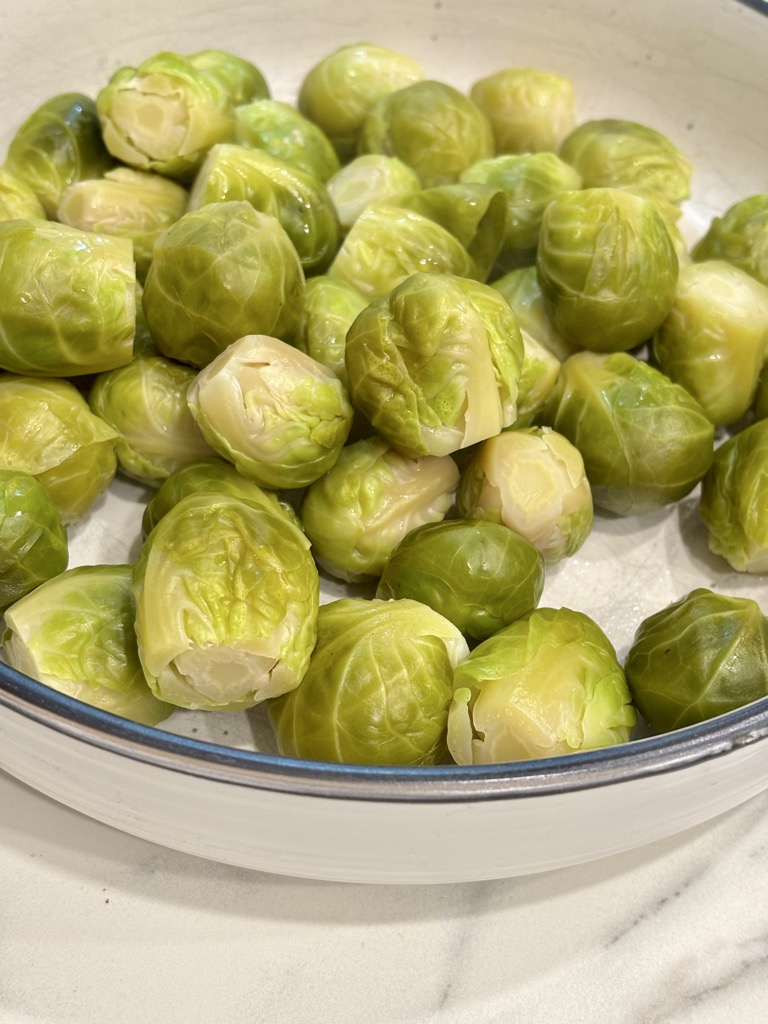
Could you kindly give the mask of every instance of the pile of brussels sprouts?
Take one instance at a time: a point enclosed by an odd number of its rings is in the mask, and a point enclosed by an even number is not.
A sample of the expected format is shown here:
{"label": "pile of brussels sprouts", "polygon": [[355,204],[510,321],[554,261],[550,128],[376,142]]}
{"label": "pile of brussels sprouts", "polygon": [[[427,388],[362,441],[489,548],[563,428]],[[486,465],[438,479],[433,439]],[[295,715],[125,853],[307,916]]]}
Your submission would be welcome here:
{"label": "pile of brussels sprouts", "polygon": [[[330,761],[407,765],[494,762],[536,758],[626,742],[639,721],[658,733],[708,719],[768,694],[768,621],[756,601],[698,588],[640,623],[623,665],[602,627],[580,610],[540,606],[548,568],[579,551],[596,518],[644,515],[695,493],[712,552],[740,573],[768,573],[768,194],[749,196],[724,212],[690,248],[677,223],[690,192],[691,164],[673,142],[649,126],[610,118],[577,123],[573,83],[561,74],[511,66],[491,74],[464,92],[428,77],[419,62],[379,45],[343,45],[305,73],[295,104],[273,99],[263,73],[247,58],[220,50],[157,54],[114,73],[94,97],[66,92],[43,103],[14,131],[0,175],[0,611],[4,612],[3,658],[26,674],[109,712],[155,725],[179,708],[226,712],[265,705],[281,754]],[[94,514],[117,474],[146,487],[139,554],[133,564],[69,566],[68,528]],[[337,581],[339,597],[321,597],[321,580]]]}

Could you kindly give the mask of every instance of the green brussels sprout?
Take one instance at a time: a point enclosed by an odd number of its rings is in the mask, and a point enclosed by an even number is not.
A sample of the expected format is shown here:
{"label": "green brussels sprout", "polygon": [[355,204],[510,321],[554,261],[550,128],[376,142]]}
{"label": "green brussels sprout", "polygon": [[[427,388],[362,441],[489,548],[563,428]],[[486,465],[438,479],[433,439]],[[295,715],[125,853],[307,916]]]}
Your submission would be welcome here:
{"label": "green brussels sprout", "polygon": [[591,188],[559,194],[545,209],[541,222],[536,262],[538,279],[548,314],[558,332],[576,346],[599,352],[625,351],[648,341],[669,312],[674,300],[679,264],[669,232],[655,202],[619,188]]}
{"label": "green brussels sprout", "polygon": [[545,207],[562,192],[574,191],[581,188],[581,178],[577,171],[552,152],[499,155],[476,163],[460,174],[460,180],[465,183],[482,183],[502,190],[506,200],[506,229],[497,262],[498,270],[502,272],[524,265],[531,265],[535,263],[540,227]]}
{"label": "green brussels sprout", "polygon": [[332,371],[287,343],[265,335],[246,335],[231,345],[196,375],[188,390],[187,401],[192,414],[212,449],[233,463],[241,474],[268,488],[289,489],[305,487],[326,473],[337,460],[351,428],[353,412],[344,386]]}
{"label": "green brussels sprout", "polygon": [[196,67],[190,58],[173,52],[161,52],[151,56],[136,67],[122,67],[116,70],[97,95],[96,102],[104,143],[116,160],[140,170],[153,171],[183,182],[191,179],[210,147],[217,143],[231,141],[235,132],[234,99],[229,76],[213,68]]}
{"label": "green brussels sprout", "polygon": [[408,277],[416,273],[449,274],[478,279],[482,276],[478,266],[464,247],[453,234],[430,217],[390,204],[372,203],[360,214],[345,237],[328,271],[329,275],[346,281],[370,300],[383,298]]}
{"label": "green brussels sprout", "polygon": [[7,610],[3,653],[11,666],[54,689],[109,713],[153,727],[170,716],[174,708],[153,696],[146,683],[138,655],[134,624],[134,608],[130,565],[88,565],[69,569],[42,584]]}
{"label": "green brussels sprout", "polygon": [[439,763],[445,757],[445,732],[454,668],[467,654],[466,640],[449,621],[426,606],[411,600],[386,601],[346,598],[322,605],[318,618],[318,636],[306,676],[295,690],[269,705],[269,715],[281,755],[342,763],[389,765],[425,765]]}
{"label": "green brussels sprout", "polygon": [[210,492],[239,497],[286,516],[295,527],[302,528],[299,518],[291,505],[272,492],[264,490],[252,480],[241,475],[232,464],[216,456],[212,456],[183,466],[172,473],[162,482],[144,508],[141,526],[142,537],[146,538],[162,517],[183,498],[189,495]]}
{"label": "green brussels sprout", "polygon": [[523,344],[515,318],[506,300],[490,286],[449,274],[414,273],[386,297],[371,303],[356,319],[348,331],[345,357],[351,400],[379,434],[405,455],[448,455],[492,436],[516,420],[518,384],[523,358]]}
{"label": "green brussels sprout", "polygon": [[0,264],[3,268],[3,284],[0,296],[0,367],[15,373],[53,377],[81,375],[111,369],[131,361],[136,323],[136,280],[131,241],[80,230],[45,220],[0,221]]}
{"label": "green brussels sprout", "polygon": [[69,561],[68,538],[57,509],[49,493],[41,483],[28,473],[0,468],[0,612],[52,577],[65,570]]}
{"label": "green brussels sprout", "polygon": [[136,316],[136,331],[134,340],[133,353],[134,358],[143,354],[159,354],[153,338],[147,326],[143,308],[143,283],[137,279],[135,294]]}
{"label": "green brussels sprout", "polygon": [[6,167],[0,166],[0,221],[20,219],[46,219],[46,211],[31,186],[17,173],[10,170]]}
{"label": "green brussels sprout", "polygon": [[754,402],[761,368],[768,354],[768,287],[727,261],[712,260],[681,267],[674,303],[669,313],[656,332],[652,345],[653,358],[660,369],[672,380],[686,388],[699,402],[708,418],[716,425],[731,425],[742,419]]}
{"label": "green brussels sprout", "polygon": [[452,86],[441,81],[423,80],[406,86],[379,99],[370,110],[361,129],[358,146],[359,154],[378,153],[399,158],[416,172],[424,188],[458,181],[461,173],[476,162],[494,156],[494,143],[490,121],[469,97]]}
{"label": "green brussels sprout", "polygon": [[235,108],[235,141],[238,145],[263,150],[277,159],[292,166],[325,184],[341,167],[337,154],[331,142],[321,129],[290,104],[268,98],[261,98]]}
{"label": "green brussels sprout", "polygon": [[424,603],[450,620],[468,638],[481,641],[537,607],[544,585],[544,562],[539,551],[522,536],[502,525],[486,520],[452,519],[420,526],[408,532],[387,560],[376,590],[376,597],[382,599],[412,599]]}
{"label": "green brussels sprout", "polygon": [[535,266],[517,268],[488,283],[507,299],[515,315],[523,337],[527,336],[549,351],[561,362],[578,349],[564,338],[556,329],[549,318],[539,283]]}
{"label": "green brussels sprout", "polygon": [[54,217],[65,189],[73,183],[93,177],[99,177],[114,163],[103,142],[96,105],[92,99],[80,93],[64,93],[50,98],[35,110],[17,130],[8,147],[5,168],[23,180],[33,191],[42,205],[47,217]]}
{"label": "green brussels sprout", "polygon": [[347,380],[345,360],[346,335],[356,317],[369,303],[354,287],[343,280],[325,275],[318,275],[308,279],[306,283],[304,313],[301,327],[293,339],[294,346],[331,370],[347,387]]}
{"label": "green brussels sprout", "polygon": [[153,354],[145,354],[137,357],[125,366],[96,376],[87,395],[91,410],[120,433],[115,450],[119,467],[124,474],[149,486],[157,486],[173,472],[189,463],[212,456],[212,450],[205,440],[187,404],[187,393],[196,373],[192,368]]}
{"label": "green brussels sprout", "polygon": [[450,456],[428,456],[410,458],[400,454],[379,437],[369,437],[346,445],[330,472],[308,487],[299,507],[299,516],[312,546],[316,563],[331,576],[352,583],[368,582],[379,577],[389,556],[407,533],[425,523],[441,521],[450,510],[459,476],[458,468]]}
{"label": "green brussels sprout", "polygon": [[159,521],[144,542],[133,572],[139,656],[150,688],[158,698],[181,707],[206,710],[242,710],[297,687],[306,670],[315,641],[319,596],[319,578],[305,535],[282,514],[234,495],[206,492],[183,497]]}
{"label": "green brussels sprout", "polygon": [[507,221],[507,202],[503,190],[483,183],[459,182],[416,191],[406,194],[396,201],[396,205],[415,211],[439,223],[458,239],[473,260],[474,270],[469,276],[483,282],[487,280],[504,244]]}
{"label": "green brussels sprout", "polygon": [[251,333],[270,334],[288,341],[298,328],[303,312],[305,281],[300,259],[284,228],[276,218],[258,211],[246,201],[213,203],[187,212],[157,239],[143,294],[143,310],[147,326],[160,352],[168,358],[202,368],[237,339]]}
{"label": "green brussels sprout", "polygon": [[561,158],[575,167],[581,174],[585,188],[639,186],[658,193],[673,203],[679,203],[690,197],[692,166],[690,161],[671,140],[653,128],[632,121],[608,118],[584,122],[575,128],[562,142],[558,152]]}
{"label": "green brussels sprout", "polygon": [[716,447],[711,465],[701,481],[700,514],[708,532],[708,546],[712,552],[722,557],[737,571],[758,574],[768,573],[768,518],[765,511],[768,506],[768,420],[762,419],[749,425]]}
{"label": "green brussels sprout", "polygon": [[343,232],[348,232],[365,208],[372,204],[396,205],[399,198],[420,188],[420,181],[415,171],[397,158],[378,154],[366,154],[354,158],[339,169],[326,183]]}
{"label": "green brussels sprout", "polygon": [[617,515],[638,514],[674,503],[690,493],[708,470],[713,457],[714,427],[697,401],[681,386],[671,381],[662,372],[628,353],[601,354],[589,352],[576,352],[561,364],[560,375],[538,418],[568,438],[582,454],[595,506]]}
{"label": "green brussels sprout", "polygon": [[91,412],[86,400],[77,388],[68,380],[27,378],[10,374],[0,374],[0,468],[27,473],[34,477],[46,488],[58,510],[63,524],[68,525],[84,518],[111,483],[117,470],[115,448],[119,434],[108,424]]}
{"label": "green brussels sprout", "polygon": [[691,251],[693,261],[725,260],[749,274],[768,287],[768,191],[744,198],[731,205],[721,216],[713,218],[705,234],[696,242]]}
{"label": "green brussels sprout", "polygon": [[190,189],[188,209],[195,210],[207,204],[229,201],[246,201],[259,211],[274,217],[281,223],[297,252],[305,272],[321,272],[329,266],[336,253],[340,231],[335,209],[329,195],[320,181],[264,151],[233,144],[219,144],[212,147],[202,164]]}
{"label": "green brussels sprout", "polygon": [[470,97],[490,120],[495,140],[495,149],[498,154],[556,151],[562,141],[574,128],[576,115],[575,89],[571,79],[561,74],[529,67],[511,67],[502,69],[475,82],[470,89]]}
{"label": "green brussels sprout", "polygon": [[547,427],[528,427],[503,432],[482,442],[463,470],[457,493],[457,505],[460,515],[467,518],[487,519],[504,525],[529,541],[550,564],[572,555],[583,545],[593,527],[593,501],[581,454],[568,439]]}
{"label": "green brussels sprout", "polygon": [[768,620],[755,600],[724,595],[698,587],[681,599],[644,619],[636,631],[624,665],[626,677],[636,708],[654,731],[663,732],[697,724],[738,708],[768,694]]}
{"label": "green brussels sprout", "polygon": [[637,718],[625,677],[612,644],[600,627],[586,614],[567,608],[540,608],[505,627],[477,646],[455,671],[453,699],[449,710],[447,740],[451,755],[458,764],[485,764],[541,758],[610,746],[629,741]]}
{"label": "green brussels sprout", "polygon": [[186,189],[176,182],[156,174],[125,167],[119,167],[106,172],[102,177],[74,183],[65,190],[56,214],[57,220],[72,227],[87,231],[132,239],[137,278],[144,282],[151,260],[154,243],[160,232],[176,221],[186,210],[188,195]]}
{"label": "green brussels sprout", "polygon": [[367,42],[360,42],[341,46],[325,56],[310,68],[301,82],[298,98],[298,110],[321,128],[331,141],[341,160],[345,162],[355,155],[361,128],[370,109],[381,97],[422,79],[424,74],[421,64],[409,57],[389,48]]}
{"label": "green brussels sprout", "polygon": [[258,100],[268,98],[270,93],[268,85],[262,71],[254,64],[241,56],[217,48],[208,48],[189,55],[189,61],[194,68],[207,72],[218,78],[230,96],[233,106],[237,107]]}

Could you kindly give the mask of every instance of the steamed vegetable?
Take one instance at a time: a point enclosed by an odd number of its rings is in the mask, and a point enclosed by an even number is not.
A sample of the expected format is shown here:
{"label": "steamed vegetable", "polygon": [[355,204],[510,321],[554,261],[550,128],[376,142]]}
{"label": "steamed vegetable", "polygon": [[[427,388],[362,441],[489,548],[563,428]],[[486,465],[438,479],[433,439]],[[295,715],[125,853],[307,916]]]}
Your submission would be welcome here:
{"label": "steamed vegetable", "polygon": [[347,763],[389,765],[418,765],[439,763],[445,757],[445,732],[454,668],[467,654],[466,640],[448,620],[423,604],[406,599],[395,601],[341,599],[322,606],[318,618],[318,638],[307,672],[300,685],[285,697],[271,703],[269,713],[280,752],[287,756]]}
{"label": "steamed vegetable", "polygon": [[7,628],[3,638],[3,654],[10,665],[52,688],[104,711],[148,725],[157,725],[172,713],[174,707],[154,697],[147,685],[139,659],[134,624],[134,603],[131,585],[131,566],[119,564],[79,566],[65,571],[44,583],[6,610],[5,617]]}
{"label": "steamed vegetable", "polygon": [[370,437],[350,444],[343,448],[334,466],[307,489],[300,506],[299,513],[318,565],[334,577],[351,582],[363,582],[380,576],[389,555],[410,531],[425,523],[443,520],[451,507],[459,477],[458,467],[449,456],[426,456],[411,458],[399,453],[379,437]]}
{"label": "steamed vegetable", "polygon": [[234,342],[196,376],[187,393],[188,405],[206,440],[218,454],[232,462],[243,475],[268,488],[300,488],[312,483],[329,471],[339,457],[350,430],[353,412],[344,387],[338,377],[320,363],[279,339],[263,335],[247,335]]}
{"label": "steamed vegetable", "polygon": [[712,463],[701,483],[700,512],[707,529],[709,549],[722,557],[737,571],[759,574],[768,572],[768,432],[768,420],[764,419],[753,423],[720,444],[714,452]]}
{"label": "steamed vegetable", "polygon": [[484,112],[491,122],[497,154],[546,152],[556,152],[563,139],[575,126],[576,100],[573,82],[567,76],[550,71],[526,67],[507,67],[478,80],[471,86],[470,97]]}
{"label": "steamed vegetable", "polygon": [[139,657],[151,690],[159,699],[187,708],[242,710],[296,687],[305,673],[315,640],[319,595],[318,575],[304,534],[282,514],[234,495],[207,492],[185,496],[164,515],[146,539],[133,572]]}
{"label": "steamed vegetable", "polygon": [[0,469],[0,612],[44,582],[66,569],[69,561],[68,538],[57,509],[49,493],[41,483],[28,473],[7,469]]}
{"label": "steamed vegetable", "polygon": [[714,427],[697,401],[680,385],[671,381],[659,370],[625,352],[606,354],[579,351],[563,362],[557,381],[540,414],[540,420],[565,436],[582,454],[595,506],[618,515],[638,514],[673,503],[689,494],[708,470],[713,457]]}
{"label": "steamed vegetable", "polygon": [[340,169],[340,161],[332,144],[320,127],[307,118],[291,104],[268,98],[261,98],[235,107],[235,141],[238,145],[260,149],[285,163],[289,164],[321,181],[325,182]]}
{"label": "steamed vegetable", "polygon": [[420,189],[420,181],[415,171],[398,158],[381,154],[366,154],[354,158],[339,168],[327,182],[327,187],[343,231],[348,232],[365,208],[372,204],[396,204],[399,197]]}
{"label": "steamed vegetable", "polygon": [[644,619],[638,627],[625,662],[626,677],[636,706],[653,729],[663,732],[698,723],[735,709],[768,694],[768,620],[755,600],[720,594],[706,588],[697,588],[681,599]]}
{"label": "steamed vegetable", "polygon": [[734,203],[719,217],[713,218],[706,232],[692,248],[692,258],[698,262],[708,260],[725,260],[749,274],[764,285],[768,286],[768,191],[749,196]]}
{"label": "steamed vegetable", "polygon": [[66,380],[29,378],[10,374],[0,374],[0,469],[24,472],[36,478],[49,492],[65,526],[85,518],[111,483],[117,470],[116,445],[119,435],[109,424],[91,411],[84,397],[73,384]]}
{"label": "steamed vegetable", "polygon": [[504,298],[489,286],[448,274],[417,273],[408,278],[386,297],[371,303],[355,320],[347,334],[345,359],[351,399],[382,437],[407,456],[446,455],[490,437],[513,423],[517,415],[517,394],[523,354],[522,339],[513,313]]}
{"label": "steamed vegetable", "polygon": [[131,240],[81,230],[41,219],[0,221],[0,263],[4,280],[0,292],[0,367],[21,374],[57,377],[99,372],[127,364],[132,356],[136,322],[136,279]]}
{"label": "steamed vegetable", "polygon": [[448,725],[448,747],[457,764],[490,763],[538,758],[598,748],[628,741],[637,718],[623,671],[611,642],[599,626],[588,615],[566,608],[540,608],[501,630],[479,645],[456,669]]}
{"label": "steamed vegetable", "polygon": [[143,295],[143,310],[148,327],[162,355],[201,369],[234,341],[248,334],[267,334],[287,339],[298,329],[303,311],[305,280],[300,259],[284,228],[275,217],[259,212],[245,200],[212,203],[186,213],[157,240]]}
{"label": "steamed vegetable", "polygon": [[457,494],[457,505],[461,516],[501,523],[518,533],[537,549],[546,563],[553,563],[573,554],[581,547],[592,530],[594,504],[581,453],[567,438],[548,427],[531,427],[501,432],[478,447],[463,470]]}
{"label": "steamed vegetable", "polygon": [[383,600],[408,598],[422,602],[449,619],[468,638],[481,641],[537,607],[544,585],[544,562],[539,551],[521,535],[505,526],[486,520],[452,519],[419,526],[409,531],[387,559],[375,595]]}

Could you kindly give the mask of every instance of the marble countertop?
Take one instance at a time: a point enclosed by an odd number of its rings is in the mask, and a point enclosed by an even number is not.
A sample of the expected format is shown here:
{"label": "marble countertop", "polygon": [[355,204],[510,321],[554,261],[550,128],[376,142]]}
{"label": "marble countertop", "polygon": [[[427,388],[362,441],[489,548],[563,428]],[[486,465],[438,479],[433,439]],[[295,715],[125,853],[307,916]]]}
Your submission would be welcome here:
{"label": "marble countertop", "polygon": [[434,886],[359,886],[270,876],[201,860],[128,836],[73,812],[0,772],[0,1024],[583,1024],[761,1024],[768,1016],[768,792],[684,834],[626,854],[546,874],[491,882]]}

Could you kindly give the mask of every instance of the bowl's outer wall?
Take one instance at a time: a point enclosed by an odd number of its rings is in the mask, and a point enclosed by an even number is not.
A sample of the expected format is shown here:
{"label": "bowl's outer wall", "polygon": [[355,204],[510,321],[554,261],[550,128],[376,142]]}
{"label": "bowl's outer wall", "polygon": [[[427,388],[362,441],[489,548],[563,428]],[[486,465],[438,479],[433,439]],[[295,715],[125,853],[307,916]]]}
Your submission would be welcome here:
{"label": "bowl's outer wall", "polygon": [[[420,58],[429,76],[467,89],[477,78],[508,65],[527,65],[559,71],[573,78],[579,102],[579,117],[616,116],[642,121],[667,133],[693,159],[695,205],[700,224],[742,197],[766,189],[768,102],[765,56],[768,51],[768,19],[736,0],[648,0],[641,5],[621,0],[561,0],[544,4],[514,0],[395,0],[383,5],[352,0],[231,3],[222,8],[207,0],[115,2],[33,0],[0,8],[0,151],[33,108],[58,92],[79,91],[94,95],[117,66],[134,64],[162,49],[190,52],[207,47],[230,48],[260,65],[277,99],[294,100],[304,71],[341,43],[371,40]],[[498,877],[561,866],[627,849],[690,827],[752,796],[768,784],[768,742],[760,741],[683,769],[603,787],[529,798],[438,803],[372,802],[319,798],[227,784],[142,763],[81,742],[21,714],[0,707],[0,766],[50,796],[123,830],[190,853],[264,870],[352,881],[450,881]]]}

